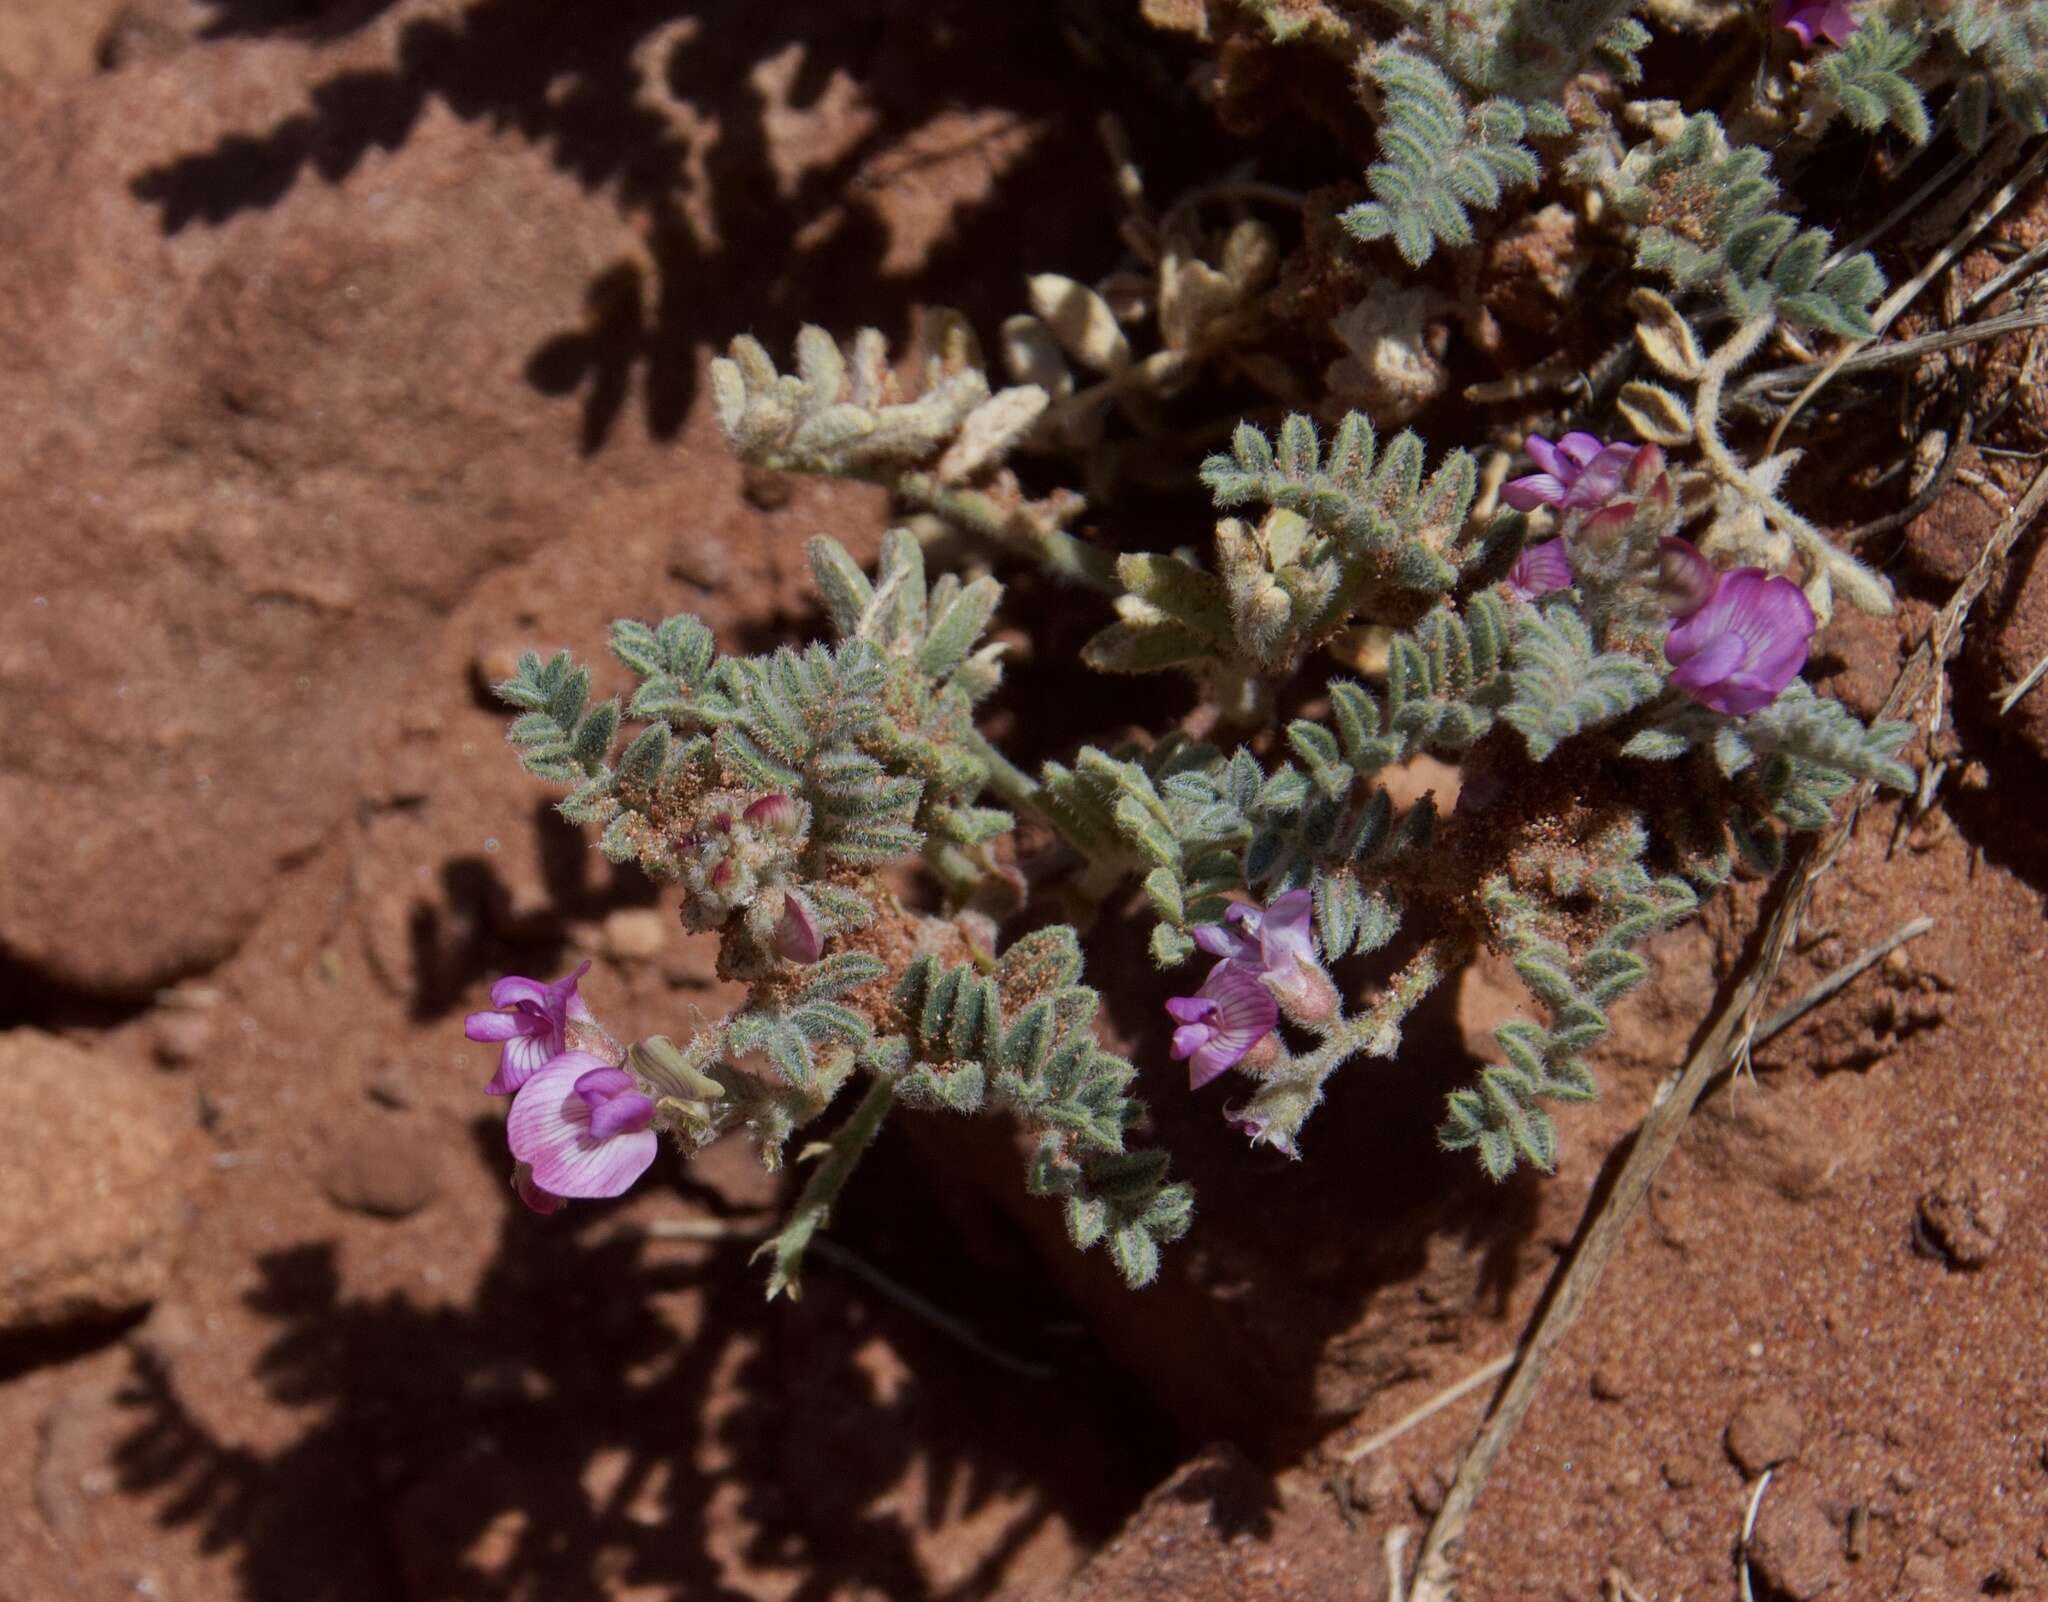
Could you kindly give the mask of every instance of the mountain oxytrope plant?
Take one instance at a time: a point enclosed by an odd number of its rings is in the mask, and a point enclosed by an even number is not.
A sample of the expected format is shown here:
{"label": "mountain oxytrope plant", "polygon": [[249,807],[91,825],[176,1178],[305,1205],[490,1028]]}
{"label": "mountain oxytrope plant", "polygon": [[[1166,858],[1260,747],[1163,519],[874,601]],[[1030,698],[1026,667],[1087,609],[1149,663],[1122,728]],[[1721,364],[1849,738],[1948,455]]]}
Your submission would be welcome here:
{"label": "mountain oxytrope plant", "polygon": [[[858,1104],[827,1139],[792,1216],[767,1246],[770,1291],[795,1290],[803,1251],[885,1117],[898,1105],[947,1115],[1005,1112],[1032,1135],[1027,1187],[1060,1203],[1077,1246],[1105,1245],[1128,1282],[1154,1278],[1160,1245],[1186,1230],[1192,1202],[1160,1153],[1128,1149],[1134,1068],[1097,1045],[1075,931],[1043,927],[1000,948],[986,905],[1014,905],[1010,876],[991,848],[1014,827],[1011,813],[981,804],[997,759],[976,732],[973,708],[999,684],[999,647],[977,644],[1001,592],[992,579],[927,581],[918,541],[900,530],[888,537],[872,581],[829,538],[812,541],[810,559],[837,641],[758,657],[718,657],[708,628],[689,616],[613,625],[611,650],[640,682],[628,699],[589,703],[589,670],[529,653],[498,693],[522,711],[510,734],[530,772],[570,788],[563,815],[600,828],[603,854],[681,888],[684,925],[720,935],[719,972],[748,986],[744,1004],[679,1047],[661,1036],[623,1048],[593,1020],[571,977],[554,985],[508,978],[491,995],[500,1010],[471,1015],[471,1037],[506,1042],[492,1090],[516,1096],[508,1129],[522,1194],[544,1211],[571,1197],[618,1195],[653,1161],[658,1131],[689,1152],[730,1131],[753,1140],[772,1169],[792,1136],[852,1088]],[[923,870],[952,912],[917,912],[899,894],[907,869]]]}
{"label": "mountain oxytrope plant", "polygon": [[[1759,0],[1744,8],[1599,0],[1151,0],[1142,15],[1217,52],[1213,94],[1229,119],[1287,115],[1269,87],[1316,51],[1312,115],[1338,137],[1317,189],[1291,191],[1240,168],[1155,209],[1119,130],[1108,128],[1126,257],[1093,285],[1020,262],[1022,309],[1000,327],[1001,383],[964,318],[930,313],[918,362],[892,361],[881,333],[801,330],[788,372],[747,335],[711,366],[713,406],[731,448],[751,466],[882,484],[905,514],[871,578],[825,537],[810,546],[832,643],[724,659],[695,619],[617,623],[611,644],[639,688],[593,706],[586,670],[529,656],[500,694],[521,709],[511,739],[608,855],[680,889],[684,925],[720,936],[720,973],[747,986],[745,1004],[682,1042],[613,1040],[568,978],[502,980],[469,1032],[498,1045],[517,1184],[538,1209],[634,1184],[668,1135],[686,1151],[733,1132],[776,1161],[790,1136],[850,1095],[771,1254],[770,1290],[793,1289],[803,1251],[883,1118],[898,1105],[944,1117],[999,1110],[1030,1133],[1027,1188],[1058,1200],[1076,1245],[1104,1244],[1131,1283],[1144,1284],[1191,1214],[1160,1153],[1130,1149],[1138,1069],[1098,1045],[1079,930],[1026,915],[1035,888],[1003,843],[1023,815],[1058,841],[1030,871],[1065,875],[1065,906],[1144,917],[1154,960],[1187,977],[1139,1053],[1153,1075],[1184,1062],[1192,1091],[1237,1074],[1226,1117],[1255,1144],[1312,1155],[1311,1116],[1347,1062],[1396,1056],[1408,1014],[1482,950],[1510,961],[1536,1013],[1498,1030],[1499,1059],[1450,1094],[1436,1137],[1495,1175],[1556,1161],[1555,1107],[1597,1093],[1590,1061],[1615,1003],[1648,975],[1643,946],[1740,871],[1764,874],[1860,780],[1906,789],[1905,725],[1867,725],[1801,676],[1838,603],[1889,612],[1889,584],[1792,503],[1796,449],[1740,432],[1724,409],[1731,379],[1768,349],[1830,377],[1899,312],[1865,237],[1849,247],[1799,209],[1801,171],[1827,137],[2005,152],[2045,125],[2048,3]],[[1102,675],[1178,674],[1194,703],[1176,725],[1065,750],[1031,775],[993,749],[975,715],[998,681],[996,565],[1031,562],[1101,615],[1081,661]],[[1088,523],[1137,473],[1207,488],[1214,525],[1148,551]],[[1651,51],[1652,28],[1693,31],[1728,58],[1696,79],[1644,85],[1697,53]],[[1426,754],[1456,769],[1456,794],[1396,803],[1392,771]],[[1448,396],[1455,361],[1498,361],[1498,379]],[[1518,369],[1518,337],[1559,347]]]}

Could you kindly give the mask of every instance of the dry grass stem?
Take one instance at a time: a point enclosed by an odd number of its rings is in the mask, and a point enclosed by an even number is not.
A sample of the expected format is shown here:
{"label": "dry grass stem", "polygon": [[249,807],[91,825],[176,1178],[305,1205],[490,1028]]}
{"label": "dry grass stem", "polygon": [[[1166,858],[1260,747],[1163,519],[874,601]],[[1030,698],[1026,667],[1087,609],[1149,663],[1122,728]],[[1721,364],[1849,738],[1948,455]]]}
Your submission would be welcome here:
{"label": "dry grass stem", "polygon": [[1352,1465],[1379,1451],[1433,1416],[1506,1372],[1514,1364],[1516,1353],[1510,1352],[1489,1362],[1428,1399],[1384,1429],[1345,1450],[1338,1461],[1345,1465]]}
{"label": "dry grass stem", "polygon": [[1935,927],[1935,919],[1923,916],[1911,920],[1886,938],[1836,970],[1807,993],[1770,1016],[1756,1030],[1753,1044],[1762,1044],[1788,1028],[1806,1014],[1833,997],[1892,951]]}

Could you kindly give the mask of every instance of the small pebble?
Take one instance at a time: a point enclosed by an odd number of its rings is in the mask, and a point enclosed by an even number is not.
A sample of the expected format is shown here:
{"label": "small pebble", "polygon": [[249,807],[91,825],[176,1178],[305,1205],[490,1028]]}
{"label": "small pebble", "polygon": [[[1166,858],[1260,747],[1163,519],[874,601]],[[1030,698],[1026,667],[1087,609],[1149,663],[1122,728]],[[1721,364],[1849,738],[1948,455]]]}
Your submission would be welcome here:
{"label": "small pebble", "polygon": [[1628,1381],[1622,1369],[1612,1363],[1603,1363],[1594,1370],[1590,1380],[1590,1388],[1594,1398],[1605,1401],[1624,1400],[1629,1393]]}
{"label": "small pebble", "polygon": [[1995,1251],[2008,1219],[2007,1207],[1982,1175],[1952,1171],[1920,1198],[1916,1221],[1916,1239],[1955,1268],[1971,1271],[1985,1266]]}
{"label": "small pebble", "polygon": [[1765,1393],[1744,1403],[1730,1419],[1725,1436],[1727,1451],[1746,1476],[1754,1477],[1766,1469],[1797,1458],[1803,1444],[1804,1421],[1797,1407],[1781,1393]]}
{"label": "small pebble", "polygon": [[649,960],[660,953],[666,941],[668,922],[659,911],[649,908],[626,908],[614,911],[605,917],[601,928],[602,948],[606,955],[614,960],[632,962]]}
{"label": "small pebble", "polygon": [[1779,1494],[1776,1487],[1766,1496],[1748,1545],[1748,1560],[1763,1591],[1789,1598],[1794,1602],[1808,1602],[1829,1588],[1841,1566],[1842,1542],[1818,1506],[1808,1497],[1797,1494]]}
{"label": "small pebble", "polygon": [[167,1068],[187,1067],[204,1055],[214,1037],[214,1022],[208,1011],[184,1006],[166,1007],[159,1015],[153,1028],[153,1048],[158,1061]]}
{"label": "small pebble", "polygon": [[345,1136],[337,1143],[322,1172],[322,1188],[335,1206],[387,1219],[405,1218],[430,1204],[440,1189],[439,1152],[427,1139],[390,1121],[383,1120]]}
{"label": "small pebble", "polygon": [[376,1066],[366,1078],[364,1088],[369,1098],[380,1105],[396,1110],[403,1110],[411,1105],[413,1098],[410,1076],[402,1066],[396,1063],[385,1062]]}
{"label": "small pebble", "polygon": [[1399,1494],[1400,1482],[1397,1472],[1382,1452],[1376,1454],[1351,1467],[1347,1483],[1348,1494],[1354,1507],[1368,1513],[1377,1513],[1389,1507]]}

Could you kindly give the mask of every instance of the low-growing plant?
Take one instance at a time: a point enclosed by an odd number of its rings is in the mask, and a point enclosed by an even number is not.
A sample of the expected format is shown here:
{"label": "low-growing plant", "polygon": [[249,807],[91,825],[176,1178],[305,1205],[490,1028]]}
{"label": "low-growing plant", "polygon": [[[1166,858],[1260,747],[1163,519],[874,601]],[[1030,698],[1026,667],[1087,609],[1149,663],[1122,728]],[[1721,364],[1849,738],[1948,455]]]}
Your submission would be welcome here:
{"label": "low-growing plant", "polygon": [[[1890,588],[1787,499],[1795,451],[1760,456],[1722,414],[1729,380],[1772,343],[1870,339],[1884,280],[1873,258],[1798,215],[1783,178],[1797,141],[1772,152],[1729,131],[1928,139],[1942,117],[1973,147],[1995,117],[2041,126],[2043,7],[1778,2],[1719,47],[1753,57],[1750,86],[1691,113],[1639,92],[1652,26],[1627,0],[1562,6],[1189,0],[1160,18],[1236,53],[1320,51],[1348,65],[1379,154],[1354,184],[1302,196],[1235,181],[1216,191],[1294,206],[1300,240],[1260,221],[1203,227],[1201,193],[1152,217],[1129,170],[1122,185],[1136,260],[1096,285],[1037,272],[990,365],[962,318],[929,318],[921,364],[893,362],[881,333],[802,330],[789,373],[751,336],[711,365],[717,417],[744,462],[884,484],[911,521],[887,534],[872,575],[827,537],[809,547],[829,641],[725,658],[695,618],[618,622],[611,648],[639,685],[593,705],[587,669],[530,655],[499,693],[520,710],[510,738],[607,855],[679,890],[683,925],[718,935],[720,973],[747,987],[743,1004],[682,1040],[614,1041],[567,980],[505,979],[469,1032],[504,1044],[498,1078],[520,1190],[538,1208],[624,1191],[653,1161],[661,1132],[688,1152],[729,1133],[755,1141],[769,1165],[842,1095],[851,1100],[768,1253],[770,1293],[796,1288],[803,1253],[885,1116],[1005,1114],[1025,1133],[1025,1187],[1060,1204],[1070,1238],[1144,1285],[1193,1214],[1162,1153],[1136,1146],[1142,1082],[1163,1093],[1170,1062],[1186,1062],[1190,1090],[1238,1075],[1222,1114],[1254,1144],[1317,1156],[1312,1115],[1353,1060],[1396,1057],[1408,1015],[1483,950],[1510,962],[1536,1013],[1497,1030],[1499,1059],[1449,1095],[1435,1138],[1496,1176],[1557,1161],[1556,1108],[1598,1093],[1591,1061],[1616,1003],[1650,973],[1643,946],[1742,871],[1766,876],[1859,780],[1908,789],[1905,724],[1866,724],[1801,676],[1838,600],[1883,613]],[[1491,234],[1561,202],[1581,241],[1639,275],[1615,304],[1629,377],[1579,394],[1612,410],[1513,434],[1530,469],[1515,475],[1492,427],[1442,450],[1346,405],[1338,380],[1420,364],[1423,310],[1443,304],[1483,333],[1478,252]],[[1021,561],[1107,608],[1081,659],[1103,675],[1179,674],[1195,703],[1180,723],[1022,769],[995,749],[977,713],[1001,680],[998,565]],[[1120,545],[1080,492],[1017,465],[1026,452],[1076,464],[1090,485],[1117,430],[1156,437],[1201,378],[1298,400],[1223,430],[1228,447],[1187,461],[1220,513],[1204,539],[1157,552]],[[1099,1043],[1081,927],[1044,922],[1010,840],[1022,822],[1058,839],[1074,907],[1138,911],[1159,965],[1189,975],[1132,1064]],[[1282,357],[1336,298],[1343,358],[1320,405],[1310,373]],[[1456,768],[1456,790],[1397,804],[1389,774],[1425,754]],[[1343,284],[1411,297],[1369,334]],[[1724,9],[1661,6],[1654,26],[1728,27]],[[1394,397],[1401,419],[1432,403],[1441,384]],[[960,567],[929,577],[928,548]]]}

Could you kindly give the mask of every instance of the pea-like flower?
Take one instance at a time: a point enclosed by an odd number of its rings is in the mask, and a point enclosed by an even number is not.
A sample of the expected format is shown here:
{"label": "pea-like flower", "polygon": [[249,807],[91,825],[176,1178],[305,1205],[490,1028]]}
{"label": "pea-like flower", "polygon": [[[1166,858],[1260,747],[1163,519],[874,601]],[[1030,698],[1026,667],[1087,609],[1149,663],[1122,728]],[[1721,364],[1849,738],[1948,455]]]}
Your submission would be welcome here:
{"label": "pea-like flower", "polygon": [[1591,434],[1572,431],[1554,444],[1540,435],[1527,435],[1523,446],[1540,471],[1510,481],[1504,485],[1501,493],[1510,506],[1526,513],[1546,504],[1562,511],[1595,511],[1612,503],[1623,486],[1623,477],[1643,447],[1622,442],[1605,443]]}
{"label": "pea-like flower", "polygon": [[474,1042],[503,1042],[498,1069],[486,1088],[488,1095],[515,1094],[538,1070],[565,1051],[567,1024],[592,1020],[590,1011],[577,992],[578,982],[592,964],[587,960],[568,976],[550,983],[522,976],[504,976],[490,990],[493,1010],[473,1012],[465,1018],[465,1035]]}
{"label": "pea-like flower", "polygon": [[1332,1017],[1337,1005],[1336,989],[1318,961],[1312,925],[1312,893],[1305,888],[1281,894],[1265,907],[1237,903],[1227,909],[1223,923],[1196,927],[1193,937],[1202,950],[1219,959],[1193,997],[1173,997],[1165,1005],[1178,1025],[1170,1054],[1176,1060],[1190,1060],[1190,1088],[1199,1088],[1259,1051],[1278,1026],[1282,1004],[1296,1020],[1313,1025]]}
{"label": "pea-like flower", "polygon": [[1575,581],[1563,538],[1558,538],[1530,546],[1525,546],[1510,569],[1506,581],[1509,591],[1518,600],[1532,602],[1543,595],[1571,587]]}
{"label": "pea-like flower", "polygon": [[571,1051],[559,1055],[520,1087],[507,1122],[507,1138],[513,1155],[525,1170],[524,1197],[530,1187],[549,1199],[600,1198],[622,1195],[654,1161],[660,1140],[653,1128],[656,1106],[630,1073],[590,1053]]}
{"label": "pea-like flower", "polygon": [[1665,643],[1665,657],[1676,668],[1671,681],[1709,709],[1728,716],[1745,716],[1769,705],[1802,670],[1816,623],[1810,606],[1797,584],[1755,568],[1741,568],[1718,575],[1710,598],[1670,630]]}
{"label": "pea-like flower", "polygon": [[1169,998],[1166,1009],[1180,1027],[1175,1030],[1171,1050],[1172,1059],[1189,1061],[1189,1086],[1196,1090],[1244,1060],[1277,1026],[1280,1011],[1274,996],[1260,981],[1255,970],[1227,960],[1217,963],[1194,996]]}
{"label": "pea-like flower", "polygon": [[1312,925],[1313,894],[1306,888],[1284,892],[1264,908],[1240,902],[1228,907],[1223,924],[1198,926],[1193,937],[1202,950],[1249,971],[1282,997],[1296,1001],[1304,999],[1323,976],[1316,955]]}
{"label": "pea-like flower", "polygon": [[1848,0],[1775,0],[1774,24],[1793,33],[1805,48],[1811,49],[1817,35],[1837,46],[1843,45],[1858,25]]}

